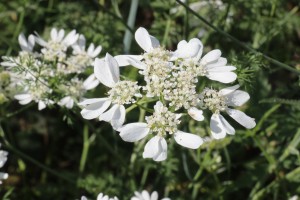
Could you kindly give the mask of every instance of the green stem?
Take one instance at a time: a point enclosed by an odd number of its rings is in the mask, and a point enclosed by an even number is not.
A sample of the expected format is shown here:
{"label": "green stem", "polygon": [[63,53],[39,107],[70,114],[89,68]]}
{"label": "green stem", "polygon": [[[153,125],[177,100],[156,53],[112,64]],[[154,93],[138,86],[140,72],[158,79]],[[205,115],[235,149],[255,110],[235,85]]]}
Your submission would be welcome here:
{"label": "green stem", "polygon": [[278,66],[282,68],[284,68],[299,75],[300,75],[300,71],[286,64],[274,59],[273,58],[268,56],[263,53],[256,50],[250,46],[247,45],[241,41],[224,31],[220,29],[213,25],[204,18],[190,8],[184,3],[179,0],[177,0],[175,1],[184,7],[195,16],[199,19],[205,24],[217,32],[225,36],[237,44],[250,52],[262,55],[265,59]]}
{"label": "green stem", "polygon": [[79,169],[79,172],[82,173],[84,171],[85,167],[88,154],[90,144],[89,137],[88,127],[85,123],[83,130],[83,147],[81,157]]}
{"label": "green stem", "polygon": [[17,149],[11,145],[6,141],[5,142],[3,145],[8,151],[13,152],[19,156],[19,157],[32,163],[46,171],[51,174],[62,179],[63,180],[72,184],[76,184],[76,181],[61,174],[41,163],[36,160],[25,154],[21,151]]}
{"label": "green stem", "polygon": [[166,24],[166,27],[163,38],[162,43],[163,46],[166,46],[168,36],[170,31],[171,23],[171,18],[169,17]]}
{"label": "green stem", "polygon": [[[139,0],[132,0],[128,19],[127,21],[127,25],[131,28],[133,29],[135,22],[136,16]],[[131,50],[130,49],[132,41],[132,34],[129,29],[126,29],[125,35],[123,40],[124,46],[124,52],[127,53]]]}
{"label": "green stem", "polygon": [[[14,33],[13,38],[12,40],[15,41],[19,33],[20,33],[21,27],[23,24],[24,19],[25,15],[25,12],[23,8],[20,13],[20,15],[19,20]],[[13,49],[11,45],[9,48],[10,49],[8,49],[6,54],[7,56],[11,54],[12,49]]]}

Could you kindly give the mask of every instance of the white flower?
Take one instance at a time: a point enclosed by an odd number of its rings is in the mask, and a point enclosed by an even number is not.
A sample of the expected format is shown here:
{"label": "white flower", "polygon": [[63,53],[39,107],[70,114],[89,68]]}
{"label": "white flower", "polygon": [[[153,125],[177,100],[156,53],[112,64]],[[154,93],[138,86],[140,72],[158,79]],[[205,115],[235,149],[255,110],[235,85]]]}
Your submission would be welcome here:
{"label": "white flower", "polygon": [[43,47],[44,47],[41,51],[43,54],[45,59],[48,60],[55,61],[56,58],[58,58],[60,62],[66,58],[66,52],[68,47],[74,44],[75,44],[78,39],[79,35],[77,34],[75,30],[73,30],[64,37],[65,36],[65,32],[62,28],[58,31],[56,28],[52,28],[50,34],[50,40],[48,41],[47,42],[40,37],[39,36],[35,37],[36,42],[39,44]]}
{"label": "white flower", "polygon": [[[97,197],[97,200],[118,200],[118,198],[116,197],[111,198],[107,195],[102,194],[104,193],[99,193]],[[81,200],[87,200],[87,199],[84,195],[83,197],[82,195]]]}
{"label": "white flower", "polygon": [[237,110],[229,108],[229,106],[241,106],[248,101],[250,97],[248,93],[237,89],[239,88],[239,84],[231,87],[225,88],[219,91],[214,91],[216,90],[206,88],[202,93],[200,98],[201,102],[203,108],[207,108],[213,112],[213,114],[211,118],[210,125],[212,136],[216,139],[221,139],[225,137],[226,133],[231,135],[235,134],[235,130],[225,119],[219,112],[224,111],[236,121],[243,126],[248,129],[254,128],[256,124],[254,119],[246,115],[244,112]]}
{"label": "white flower", "polygon": [[[134,192],[135,196],[131,197],[131,200],[158,200],[158,193],[155,191],[151,193],[151,195],[145,190],[141,191],[143,192]],[[160,199],[163,200],[170,200],[170,198],[162,198],[164,199]]]}
{"label": "white flower", "polygon": [[[141,95],[139,92],[140,87],[137,84],[137,82],[127,81],[120,81],[119,74],[119,67],[117,62],[111,55],[107,54],[106,55],[105,59],[96,59],[94,65],[94,73],[97,79],[103,84],[112,89],[108,92],[109,96],[108,98],[101,98],[87,99],[78,104],[84,106],[83,110],[81,111],[81,115],[86,119],[93,119],[99,117],[99,120],[110,122],[113,128],[116,130],[122,126],[125,120],[125,116],[126,112],[125,109],[124,104],[129,104],[135,102],[134,97],[140,97]],[[111,104],[113,105],[107,112],[106,110]]]}
{"label": "white flower", "polygon": [[152,116],[146,117],[147,123],[142,123],[140,122],[136,123],[132,123],[125,125],[119,129],[120,135],[123,140],[129,142],[135,142],[142,139],[148,135],[152,133],[156,135],[149,140],[145,146],[143,154],[143,158],[151,158],[155,161],[164,161],[167,157],[167,143],[164,137],[168,135],[174,135],[174,138],[177,143],[185,147],[193,149],[197,149],[203,142],[201,137],[193,134],[180,131],[177,129],[177,125],[180,123],[179,119],[181,115],[170,112],[162,103],[158,101],[154,107],[154,112]]}
{"label": "white flower", "polygon": [[[6,163],[7,159],[8,152],[1,150],[0,151],[0,168],[2,168],[5,163]],[[2,184],[2,180],[4,180],[8,178],[8,174],[6,173],[0,172],[0,184]],[[0,146],[1,148],[1,144],[0,142]]]}
{"label": "white flower", "polygon": [[73,50],[73,54],[77,55],[80,54],[85,55],[91,58],[94,58],[98,56],[102,49],[102,45],[101,47],[100,45],[95,48],[95,46],[92,42],[89,46],[86,52],[86,49],[85,51],[86,45],[86,40],[84,36],[82,35],[80,35],[78,39],[77,43],[72,46]]}
{"label": "white flower", "polygon": [[194,38],[187,42],[184,40],[179,42],[177,46],[177,50],[175,51],[172,59],[181,58],[185,59],[181,64],[189,66],[195,69],[196,74],[201,76],[205,76],[210,79],[224,83],[229,83],[235,81],[237,76],[233,71],[237,68],[233,66],[226,66],[227,62],[226,58],[221,57],[221,51],[217,49],[211,51],[201,58],[203,49],[203,45],[199,39]]}

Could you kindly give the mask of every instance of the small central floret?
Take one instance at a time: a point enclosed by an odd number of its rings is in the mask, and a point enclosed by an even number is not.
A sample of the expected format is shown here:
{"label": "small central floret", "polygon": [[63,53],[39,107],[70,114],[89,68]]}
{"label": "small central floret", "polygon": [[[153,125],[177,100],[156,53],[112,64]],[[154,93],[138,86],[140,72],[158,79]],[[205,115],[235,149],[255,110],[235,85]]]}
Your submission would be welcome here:
{"label": "small central floret", "polygon": [[172,69],[172,64],[173,63],[169,62],[170,56],[170,52],[160,47],[156,48],[155,48],[149,52],[143,54],[144,59],[143,61],[147,67],[140,73],[145,76],[144,77],[147,84],[146,85],[144,89],[147,91],[148,96],[160,96],[161,92],[163,91],[165,79],[169,77],[171,75],[169,75]]}
{"label": "small central floret", "polygon": [[135,102],[137,101],[133,98],[136,97],[141,97],[140,90],[139,92],[140,86],[137,85],[137,82],[127,81],[119,81],[121,82],[117,82],[115,86],[108,92],[109,96],[113,103],[121,105],[126,104],[130,104]]}
{"label": "small central floret", "polygon": [[204,109],[208,108],[210,110],[214,113],[220,113],[218,112],[223,111],[227,108],[226,101],[226,97],[222,96],[218,91],[211,89],[205,88],[203,92],[201,93],[200,98],[200,103],[203,108]]}
{"label": "small central floret", "polygon": [[167,107],[164,106],[160,103],[155,106],[155,111],[152,116],[145,117],[149,128],[152,133],[156,133],[157,135],[162,136],[166,135],[167,133],[171,134],[175,134],[173,133],[177,132],[177,125],[180,124],[179,115],[174,113],[170,112]]}

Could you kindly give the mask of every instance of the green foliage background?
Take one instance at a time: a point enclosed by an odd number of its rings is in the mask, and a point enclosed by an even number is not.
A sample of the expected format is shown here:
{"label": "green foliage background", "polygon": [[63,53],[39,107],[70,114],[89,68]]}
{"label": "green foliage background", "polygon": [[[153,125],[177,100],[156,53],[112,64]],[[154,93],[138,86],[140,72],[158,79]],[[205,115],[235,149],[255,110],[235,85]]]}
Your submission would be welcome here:
{"label": "green foliage background", "polygon": [[[174,0],[140,0],[134,30],[140,26],[147,28],[149,32],[160,40],[162,45],[174,50],[178,41],[200,36],[205,48],[205,52],[218,47],[231,64],[236,66],[239,78],[236,82],[250,93],[251,99],[243,109],[258,122],[254,130],[245,130],[234,121],[230,121],[237,130],[236,135],[202,146],[196,151],[183,148],[170,142],[167,161],[158,163],[142,158],[143,142],[134,144],[123,142],[107,123],[81,119],[79,107],[70,111],[56,107],[38,112],[35,103],[24,108],[15,101],[0,105],[1,142],[9,153],[8,162],[2,170],[8,172],[10,176],[0,187],[0,195],[4,199],[79,199],[82,194],[93,199],[100,192],[128,200],[136,190],[159,191],[160,197],[167,196],[175,200],[222,199],[287,199],[300,193],[300,156],[299,152],[300,132],[300,83],[299,79],[300,59],[300,6],[298,0],[223,0],[221,7],[210,1],[186,1],[190,6],[198,2],[204,5],[195,11],[212,24],[257,50],[292,67],[292,71],[269,62],[261,54],[250,52],[228,38],[210,28]],[[107,52],[113,55],[124,54],[123,42],[131,1],[127,0],[79,0],[75,1],[61,0],[14,0],[0,2],[0,55],[17,55],[19,48],[17,37],[22,32],[28,35],[36,31],[41,35],[46,36],[52,27],[63,28],[67,30],[75,29],[86,36],[87,40],[103,47],[101,58]],[[205,121],[200,123],[194,121],[186,122],[190,126],[181,128],[203,136],[209,134],[209,115]],[[122,69],[122,73],[133,79],[137,76],[137,70],[129,67]],[[127,122],[138,120],[139,109],[135,109],[127,117]],[[140,54],[141,50],[133,40],[130,52]],[[102,96],[106,91],[96,90],[91,96]]]}

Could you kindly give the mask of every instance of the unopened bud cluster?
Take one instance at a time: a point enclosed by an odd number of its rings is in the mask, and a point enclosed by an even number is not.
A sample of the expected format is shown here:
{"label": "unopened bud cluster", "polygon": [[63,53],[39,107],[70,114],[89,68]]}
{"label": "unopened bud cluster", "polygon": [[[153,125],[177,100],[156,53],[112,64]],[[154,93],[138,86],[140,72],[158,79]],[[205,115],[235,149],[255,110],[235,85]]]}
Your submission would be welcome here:
{"label": "unopened bud cluster", "polygon": [[143,96],[140,93],[140,86],[137,85],[137,82],[127,81],[121,81],[117,83],[116,84],[108,93],[109,97],[112,101],[113,103],[121,105],[135,103],[136,101],[134,97],[139,97]]}
{"label": "unopened bud cluster", "polygon": [[218,91],[212,89],[206,88],[205,88],[201,94],[200,97],[200,104],[203,109],[208,109],[215,113],[219,114],[220,112],[225,110],[227,108],[226,101],[226,97],[222,96]]}

